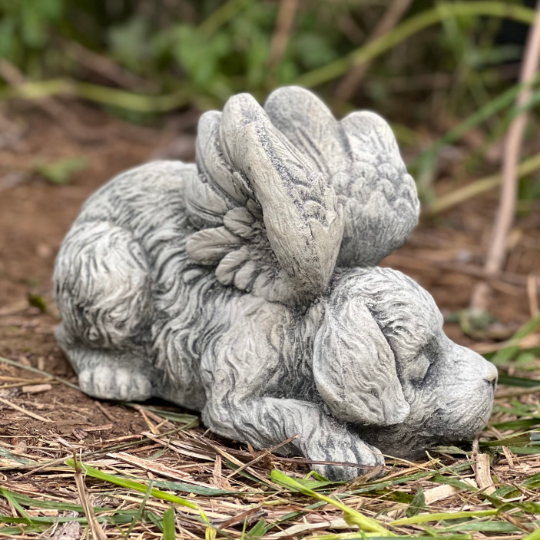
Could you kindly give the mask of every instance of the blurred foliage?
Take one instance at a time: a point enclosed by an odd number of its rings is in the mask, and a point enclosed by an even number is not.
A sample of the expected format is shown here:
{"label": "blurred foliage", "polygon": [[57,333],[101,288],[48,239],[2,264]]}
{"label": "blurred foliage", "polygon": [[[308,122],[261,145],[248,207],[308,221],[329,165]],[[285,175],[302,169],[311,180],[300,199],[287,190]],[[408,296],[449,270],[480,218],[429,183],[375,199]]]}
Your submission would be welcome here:
{"label": "blurred foliage", "polygon": [[[234,92],[245,89],[256,92],[267,88],[270,78],[281,84],[291,83],[300,72],[324,65],[350,50],[351,44],[335,24],[336,18],[351,11],[354,3],[337,2],[337,9],[333,9],[332,2],[312,2],[308,9],[302,9],[286,55],[275,70],[269,73],[267,61],[279,3],[244,0],[221,2],[215,0],[189,1],[176,0],[136,1],[111,0],[107,2],[88,0],[69,2],[62,0],[26,0],[22,2],[0,0],[0,55],[32,77],[40,78],[69,73],[75,76],[81,75],[81,67],[71,53],[70,43],[75,42],[89,50],[106,56],[123,68],[150,81],[161,91],[174,89],[180,79],[186,79],[199,92],[222,101]],[[328,32],[329,25],[336,28]]]}
{"label": "blurred foliage", "polygon": [[[33,80],[69,75],[80,80],[105,83],[102,76],[89,68],[85,54],[97,55],[147,82],[146,88],[158,93],[174,91],[182,84],[188,87],[195,100],[221,103],[233,93],[246,90],[262,96],[274,86],[293,83],[303,73],[329,64],[364,44],[390,3],[377,0],[306,0],[300,3],[285,54],[275,66],[268,62],[280,4],[279,0],[107,0],[80,0],[74,3],[63,0],[0,0],[0,55]],[[459,109],[465,98],[474,105],[482,104],[489,96],[488,89],[500,83],[500,76],[490,67],[520,58],[520,45],[504,44],[494,47],[494,38],[500,30],[501,18],[460,17],[444,20],[441,28],[433,28],[415,37],[415,46],[396,47],[372,67],[373,75],[358,94],[366,100],[387,103],[393,95],[429,89],[429,81],[419,80],[430,73],[455,73],[458,82],[447,92],[451,109]],[[437,0],[416,0],[411,3],[406,19],[445,3]],[[410,89],[404,84],[403,77],[411,80]]]}
{"label": "blurred foliage", "polygon": [[71,158],[65,158],[55,161],[47,163],[39,163],[34,166],[34,171],[50,182],[52,183],[61,185],[70,183],[74,174],[86,168],[88,164],[86,158],[76,157]]}
{"label": "blurred foliage", "polygon": [[[527,30],[526,20],[531,19],[534,0],[509,0],[474,2],[459,2],[451,0],[413,0],[399,25],[382,36],[381,50],[373,52],[369,38],[392,4],[381,0],[299,0],[290,31],[285,33],[285,52],[276,59],[273,48],[280,31],[278,14],[285,0],[77,0],[0,0],[0,58],[19,70],[31,86],[24,94],[0,66],[0,78],[6,79],[0,95],[36,98],[51,93],[65,93],[100,103],[129,121],[149,120],[157,114],[189,105],[202,109],[219,108],[230,95],[247,90],[262,101],[273,87],[310,80],[338,115],[356,108],[373,108],[389,118],[401,143],[416,149],[416,158],[411,166],[424,201],[432,200],[431,182],[445,168],[442,149],[458,144],[471,130],[481,130],[484,143],[468,154],[458,178],[480,168],[485,150],[501,140],[514,113],[517,74]],[[373,59],[369,71],[346,104],[338,99],[336,90],[341,78],[357,58]],[[523,198],[537,197],[538,182],[523,185]],[[408,128],[404,126],[426,126],[430,132]],[[439,16],[450,8],[458,10],[450,16]]]}

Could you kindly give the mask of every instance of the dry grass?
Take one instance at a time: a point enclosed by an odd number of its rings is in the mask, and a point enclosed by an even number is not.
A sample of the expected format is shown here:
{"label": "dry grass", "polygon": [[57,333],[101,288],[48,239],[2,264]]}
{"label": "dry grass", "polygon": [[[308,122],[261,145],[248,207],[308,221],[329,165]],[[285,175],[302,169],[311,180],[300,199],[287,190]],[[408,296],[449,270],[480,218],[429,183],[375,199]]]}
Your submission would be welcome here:
{"label": "dry grass", "polygon": [[[143,420],[147,428],[128,436],[87,440],[90,432],[106,434],[113,425],[74,427],[70,441],[42,430],[37,435],[0,438],[0,537],[17,538],[94,539],[117,538],[286,538],[290,537],[349,538],[400,536],[460,538],[539,538],[540,441],[534,429],[540,422],[538,389],[500,388],[492,419],[474,448],[439,448],[419,463],[390,459],[378,478],[361,477],[351,484],[331,483],[309,472],[305,460],[286,459],[219,439],[197,427],[198,418],[166,406],[116,405]],[[19,388],[58,382],[54,377],[28,371],[28,366],[18,365],[28,373],[28,377],[2,377],[2,405],[34,420],[37,415],[45,425],[58,422],[55,410],[36,410]]]}

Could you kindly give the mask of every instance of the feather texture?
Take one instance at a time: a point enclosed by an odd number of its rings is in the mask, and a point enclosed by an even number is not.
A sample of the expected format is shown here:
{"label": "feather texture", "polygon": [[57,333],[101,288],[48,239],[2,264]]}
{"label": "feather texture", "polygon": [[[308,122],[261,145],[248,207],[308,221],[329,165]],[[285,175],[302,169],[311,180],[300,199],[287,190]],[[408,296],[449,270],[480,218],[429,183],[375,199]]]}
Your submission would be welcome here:
{"label": "feather texture", "polygon": [[248,94],[235,95],[226,104],[223,113],[212,111],[204,114],[199,123],[197,143],[198,174],[190,176],[185,186],[186,211],[193,226],[201,230],[192,234],[187,243],[187,252],[192,261],[205,266],[216,266],[216,277],[224,285],[232,286],[272,300],[290,303],[306,303],[324,292],[335,267],[372,266],[402,244],[417,222],[419,207],[414,181],[407,173],[391,129],[383,119],[371,112],[353,113],[338,122],[327,107],[312,93],[298,87],[285,87],[271,94],[263,108]]}

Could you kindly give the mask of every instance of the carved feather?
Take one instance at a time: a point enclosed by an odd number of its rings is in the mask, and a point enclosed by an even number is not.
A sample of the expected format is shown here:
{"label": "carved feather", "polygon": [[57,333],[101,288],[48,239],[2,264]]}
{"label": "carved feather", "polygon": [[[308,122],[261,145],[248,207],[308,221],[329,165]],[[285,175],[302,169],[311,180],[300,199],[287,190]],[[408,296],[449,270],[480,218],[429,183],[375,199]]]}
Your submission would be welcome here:
{"label": "carved feather", "polygon": [[199,121],[196,148],[196,158],[197,164],[202,175],[206,176],[209,181],[225,195],[231,198],[237,204],[245,204],[248,197],[237,177],[235,177],[234,170],[225,162],[220,145],[219,134],[219,129],[222,113],[215,111],[209,111],[202,115]]}
{"label": "carved feather", "polygon": [[224,216],[232,206],[224,197],[219,195],[211,186],[209,183],[203,183],[198,176],[194,175],[189,177],[185,183],[184,193],[186,209],[192,223],[199,228],[222,225]]}
{"label": "carved feather", "polygon": [[267,99],[264,108],[273,124],[282,133],[288,138],[291,142],[327,179],[338,171],[346,169],[350,161],[350,152],[347,137],[341,124],[334,117],[325,104],[312,93],[300,87],[284,87],[274,91]]}
{"label": "carved feather", "polygon": [[224,227],[202,230],[191,235],[186,244],[186,250],[190,258],[195,262],[202,265],[213,265],[218,264],[224,256],[242,246],[242,240]]}
{"label": "carved feather", "polygon": [[241,237],[249,240],[254,238],[257,233],[255,227],[256,218],[244,207],[239,207],[229,211],[225,216],[223,220],[224,225],[233,233]]}

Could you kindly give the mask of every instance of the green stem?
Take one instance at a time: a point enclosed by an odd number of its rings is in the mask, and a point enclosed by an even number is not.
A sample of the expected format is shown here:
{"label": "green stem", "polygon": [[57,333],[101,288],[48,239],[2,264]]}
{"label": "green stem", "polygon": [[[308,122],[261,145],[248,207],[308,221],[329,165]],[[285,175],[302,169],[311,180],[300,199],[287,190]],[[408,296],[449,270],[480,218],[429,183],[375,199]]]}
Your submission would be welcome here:
{"label": "green stem", "polygon": [[503,2],[466,2],[446,3],[425,11],[403,22],[388,33],[358,49],[343,58],[304,74],[297,79],[295,84],[309,88],[319,85],[334,79],[344,74],[353,66],[370,61],[404,40],[422,30],[450,18],[462,16],[489,16],[513,19],[517,21],[530,24],[534,21],[535,11],[528,8]]}
{"label": "green stem", "polygon": [[390,537],[396,536],[381,525],[376,519],[370,518],[351,508],[340,501],[326,496],[316,492],[304,486],[281,471],[274,469],[271,473],[272,480],[293,490],[298,491],[306,495],[317,499],[323,501],[336,507],[343,511],[344,517],[348,524],[355,524],[362,530],[378,533]]}
{"label": "green stem", "polygon": [[[423,212],[427,215],[434,215],[442,212],[460,203],[480,195],[495,188],[501,184],[502,178],[500,174],[496,174],[491,176],[478,180],[468,185],[450,192],[450,193],[438,198],[427,206]],[[540,153],[522,162],[518,169],[518,178],[522,178],[540,169]]]}
{"label": "green stem", "polygon": [[185,88],[169,94],[158,96],[148,96],[131,93],[126,91],[68,79],[54,79],[46,81],[24,83],[20,85],[10,87],[0,93],[0,99],[10,99],[19,98],[31,100],[36,100],[58,95],[65,95],[78,97],[102,104],[144,113],[155,113],[168,112],[188,103],[192,97],[189,91]]}
{"label": "green stem", "polygon": [[[540,80],[540,73],[529,84],[517,84],[513,86],[487,103],[477,111],[467,118],[436,141],[432,145],[413,160],[408,166],[412,167],[416,166],[423,160],[431,159],[441,148],[459,139],[470,130],[493,116],[510,105],[515,99],[518,94],[526,88],[532,89]],[[529,110],[540,101],[540,91],[537,90],[529,101],[524,106],[511,108],[508,114],[508,124],[511,119],[525,111]]]}
{"label": "green stem", "polygon": [[200,24],[198,29],[205,37],[209,37],[215,33],[219,28],[228,22],[252,0],[230,0],[215,11]]}

